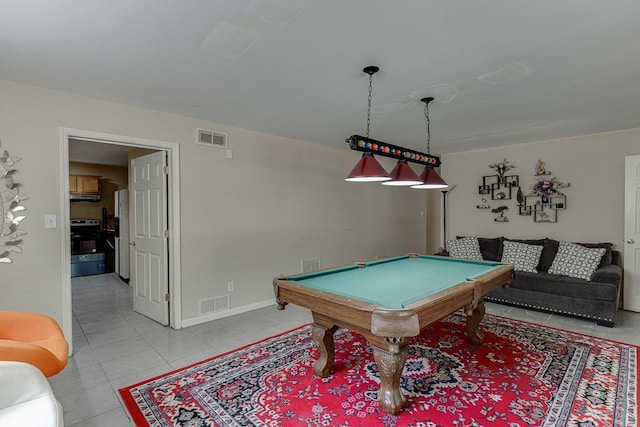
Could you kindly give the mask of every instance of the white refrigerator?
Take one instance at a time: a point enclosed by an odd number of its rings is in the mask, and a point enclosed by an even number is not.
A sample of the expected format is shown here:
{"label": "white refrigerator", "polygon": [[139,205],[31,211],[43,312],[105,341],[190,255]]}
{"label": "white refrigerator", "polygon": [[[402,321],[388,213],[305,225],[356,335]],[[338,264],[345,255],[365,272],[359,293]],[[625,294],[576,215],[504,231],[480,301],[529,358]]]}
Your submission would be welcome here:
{"label": "white refrigerator", "polygon": [[115,254],[115,271],[123,280],[128,281],[130,276],[129,243],[129,196],[127,188],[115,192],[115,213],[116,223]]}

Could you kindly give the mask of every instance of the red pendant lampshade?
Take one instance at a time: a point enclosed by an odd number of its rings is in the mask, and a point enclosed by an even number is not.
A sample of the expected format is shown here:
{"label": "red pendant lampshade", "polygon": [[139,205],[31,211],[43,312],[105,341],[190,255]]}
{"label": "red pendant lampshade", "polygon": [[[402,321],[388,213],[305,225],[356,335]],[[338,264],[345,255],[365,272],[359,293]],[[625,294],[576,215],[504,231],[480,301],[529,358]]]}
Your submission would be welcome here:
{"label": "red pendant lampshade", "polygon": [[422,184],[414,185],[410,188],[419,189],[440,189],[447,188],[448,185],[431,166],[426,166],[423,172],[420,177]]}
{"label": "red pendant lampshade", "polygon": [[389,175],[373,156],[373,153],[369,152],[364,152],[361,158],[345,179],[345,181],[356,182],[378,182],[387,181],[391,179]]}
{"label": "red pendant lampshade", "polygon": [[419,184],[423,182],[408,164],[406,160],[400,159],[397,163],[393,170],[392,170],[390,174],[391,180],[383,182],[382,185],[397,186],[411,186]]}

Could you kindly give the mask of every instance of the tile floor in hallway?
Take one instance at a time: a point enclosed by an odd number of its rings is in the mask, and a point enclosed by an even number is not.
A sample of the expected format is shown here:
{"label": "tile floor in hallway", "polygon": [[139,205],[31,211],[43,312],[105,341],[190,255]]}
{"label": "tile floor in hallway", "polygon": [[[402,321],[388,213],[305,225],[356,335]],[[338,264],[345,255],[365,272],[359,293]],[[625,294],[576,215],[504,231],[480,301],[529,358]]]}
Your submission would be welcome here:
{"label": "tile floor in hallway", "polygon": [[[291,329],[310,322],[311,318],[309,311],[290,305],[282,312],[272,306],[179,330],[164,327],[132,311],[132,289],[114,274],[72,278],[73,312],[73,339],[74,353],[64,371],[48,379],[64,410],[65,426],[92,426],[125,427],[131,424],[116,392],[120,388]],[[487,303],[487,312],[640,345],[640,314],[622,311],[614,328],[599,327],[594,322]]]}

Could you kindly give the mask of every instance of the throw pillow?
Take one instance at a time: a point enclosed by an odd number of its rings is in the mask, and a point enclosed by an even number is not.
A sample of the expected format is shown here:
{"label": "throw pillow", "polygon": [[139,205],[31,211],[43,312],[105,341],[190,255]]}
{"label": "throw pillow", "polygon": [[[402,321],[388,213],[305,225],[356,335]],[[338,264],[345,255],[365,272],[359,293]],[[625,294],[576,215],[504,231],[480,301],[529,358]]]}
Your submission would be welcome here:
{"label": "throw pillow", "polygon": [[594,273],[598,267],[606,250],[605,248],[587,248],[578,244],[567,242],[560,242],[558,251],[548,272],[552,274],[558,274],[590,281]]}
{"label": "throw pillow", "polygon": [[503,244],[502,262],[509,263],[513,263],[515,271],[537,273],[536,267],[538,266],[543,247],[540,245],[533,245],[511,241],[505,240]]}
{"label": "throw pillow", "polygon": [[[545,239],[511,239],[503,238],[504,241],[508,240],[514,242],[522,243],[532,245],[544,245]],[[502,259],[503,245],[502,246],[499,251],[498,258],[498,259]]]}
{"label": "throw pillow", "polygon": [[[483,260],[494,261],[500,261],[499,253],[501,249],[503,238],[501,237],[491,238],[487,238],[477,237],[481,254]],[[459,239],[464,238],[469,236],[458,236],[455,238]]]}
{"label": "throw pillow", "polygon": [[477,260],[481,260],[483,259],[481,254],[478,239],[475,237],[466,237],[458,239],[446,241],[446,248],[449,253],[450,257]]}
{"label": "throw pillow", "polygon": [[612,264],[613,259],[612,252],[613,243],[589,243],[573,242],[588,248],[604,248],[605,252],[599,265],[598,268]]}

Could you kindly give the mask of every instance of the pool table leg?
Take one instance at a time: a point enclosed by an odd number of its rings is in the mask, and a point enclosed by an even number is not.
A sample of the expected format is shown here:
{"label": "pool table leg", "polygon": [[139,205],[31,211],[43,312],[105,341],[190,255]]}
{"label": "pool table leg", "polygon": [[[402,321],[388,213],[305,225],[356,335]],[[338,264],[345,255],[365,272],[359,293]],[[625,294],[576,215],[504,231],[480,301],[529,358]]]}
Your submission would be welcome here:
{"label": "pool table leg", "polygon": [[478,345],[482,343],[484,339],[484,333],[478,328],[484,316],[485,312],[485,305],[482,299],[472,311],[470,307],[467,310],[467,337],[471,343]]}
{"label": "pool table leg", "polygon": [[383,409],[388,413],[393,414],[399,414],[405,405],[407,400],[400,390],[400,382],[404,365],[408,352],[408,348],[406,345],[401,348],[396,344],[390,346],[391,350],[385,350],[372,345],[375,360],[380,374],[381,383],[378,398],[378,402]]}
{"label": "pool table leg", "polygon": [[334,325],[329,327],[314,323],[312,327],[312,337],[319,351],[319,358],[313,363],[313,369],[315,374],[321,377],[327,377],[333,373],[334,355],[335,355],[333,334],[337,331],[338,326]]}

